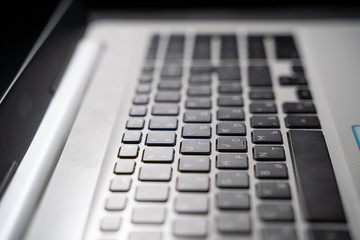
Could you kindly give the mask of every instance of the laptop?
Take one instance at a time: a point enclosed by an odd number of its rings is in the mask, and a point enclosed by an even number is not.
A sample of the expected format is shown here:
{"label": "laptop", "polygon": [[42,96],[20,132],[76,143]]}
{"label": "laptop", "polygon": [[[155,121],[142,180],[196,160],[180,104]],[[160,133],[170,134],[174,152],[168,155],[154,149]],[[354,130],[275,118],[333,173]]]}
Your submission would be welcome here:
{"label": "laptop", "polygon": [[27,3],[22,7],[14,6],[9,11],[25,18],[10,28],[2,58],[2,95],[0,104],[1,162],[0,239],[94,239],[155,240],[186,239],[231,240],[235,239],[276,240],[335,240],[360,239],[360,132],[359,89],[360,33],[359,8],[346,2],[323,6],[319,3],[285,3],[275,2],[204,4],[185,1],[171,6],[165,2],[145,3],[138,8],[135,3],[87,2],[66,0],[50,3],[42,8]]}

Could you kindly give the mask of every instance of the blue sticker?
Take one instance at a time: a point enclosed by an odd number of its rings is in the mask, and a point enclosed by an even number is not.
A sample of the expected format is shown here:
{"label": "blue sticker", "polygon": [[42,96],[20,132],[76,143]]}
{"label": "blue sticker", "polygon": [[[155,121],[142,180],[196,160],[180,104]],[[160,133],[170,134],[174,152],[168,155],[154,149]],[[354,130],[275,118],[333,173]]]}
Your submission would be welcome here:
{"label": "blue sticker", "polygon": [[352,129],[354,133],[355,137],[359,147],[360,149],[360,125],[354,125],[356,126],[352,126]]}

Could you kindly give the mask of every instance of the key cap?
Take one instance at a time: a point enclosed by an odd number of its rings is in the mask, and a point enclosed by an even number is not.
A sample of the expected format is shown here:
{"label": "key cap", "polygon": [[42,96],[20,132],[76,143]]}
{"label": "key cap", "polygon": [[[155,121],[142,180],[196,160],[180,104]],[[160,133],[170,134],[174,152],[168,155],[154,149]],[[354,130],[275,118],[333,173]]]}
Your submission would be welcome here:
{"label": "key cap", "polygon": [[233,60],[238,59],[238,58],[237,37],[234,35],[228,35],[224,36],[221,36],[220,39],[220,59],[223,60]]}
{"label": "key cap", "polygon": [[206,73],[211,73],[215,70],[214,69],[212,66],[208,65],[194,65],[196,66],[191,66],[190,71],[190,72],[194,74],[199,73],[197,74]]}
{"label": "key cap", "polygon": [[152,131],[147,134],[146,143],[149,146],[175,146],[176,142],[176,133],[172,131]]}
{"label": "key cap", "polygon": [[149,129],[152,130],[177,130],[178,122],[177,118],[173,117],[154,117],[150,119],[149,125]]}
{"label": "key cap", "polygon": [[147,108],[144,106],[135,106],[131,108],[129,114],[132,117],[141,117],[145,116],[147,112]]}
{"label": "key cap", "polygon": [[114,169],[114,173],[117,174],[132,174],[134,172],[136,163],[135,162],[134,160],[127,160],[123,159],[118,161],[117,162]]}
{"label": "key cap", "polygon": [[114,232],[119,230],[122,220],[120,217],[106,217],[102,219],[100,227],[100,230],[106,232]]}
{"label": "key cap", "polygon": [[145,105],[149,103],[149,96],[147,95],[136,95],[133,99],[133,104],[138,105]]}
{"label": "key cap", "polygon": [[218,87],[218,92],[224,94],[231,94],[242,93],[242,88],[240,84],[220,84]]}
{"label": "key cap", "polygon": [[105,209],[109,211],[121,211],[125,209],[127,201],[127,198],[124,196],[112,196],[108,198],[107,199],[105,205]]}
{"label": "key cap", "polygon": [[211,119],[212,117],[210,111],[195,111],[191,110],[193,111],[186,111],[184,114],[184,122],[187,123],[211,123]]}
{"label": "key cap", "polygon": [[216,186],[220,188],[248,188],[249,186],[249,177],[247,173],[245,172],[238,172],[240,171],[233,172],[229,172],[221,171],[223,172],[218,172],[216,175]]}
{"label": "key cap", "polygon": [[170,92],[160,91],[156,93],[155,98],[155,102],[163,102],[176,103],[180,101],[180,94],[176,92]]}
{"label": "key cap", "polygon": [[248,160],[247,155],[243,154],[226,154],[222,153],[217,156],[216,167],[220,169],[248,169]]}
{"label": "key cap", "polygon": [[188,98],[185,103],[185,107],[188,109],[211,109],[212,106],[211,99],[207,98]]}
{"label": "key cap", "polygon": [[142,161],[146,163],[160,162],[163,163],[169,163],[173,162],[174,158],[174,150],[173,148],[165,147],[148,147],[144,149],[144,151]]}
{"label": "key cap", "polygon": [[135,145],[122,145],[119,151],[118,156],[120,158],[136,158],[138,156],[139,146]]}
{"label": "key cap", "polygon": [[283,163],[259,163],[255,164],[255,175],[257,178],[264,179],[287,179],[288,177],[287,169],[285,164]]}
{"label": "key cap", "polygon": [[139,82],[139,83],[144,84],[150,84],[153,80],[153,79],[152,75],[142,75],[141,77],[140,75]]}
{"label": "key cap", "polygon": [[209,73],[202,73],[200,74],[191,74],[189,78],[189,83],[192,85],[207,85],[211,84],[211,74]]}
{"label": "key cap", "polygon": [[255,160],[268,161],[274,161],[285,160],[285,155],[284,148],[281,146],[255,146],[253,149],[254,158]]}
{"label": "key cap", "polygon": [[186,155],[184,154],[197,155],[210,155],[211,151],[211,144],[209,140],[204,140],[201,139],[197,140],[183,140],[181,143],[180,153]]}
{"label": "key cap", "polygon": [[304,76],[281,76],[280,75],[279,80],[280,85],[285,86],[291,86],[304,85],[308,85],[307,80]]}
{"label": "key cap", "polygon": [[250,112],[254,114],[266,114],[277,113],[277,108],[275,104],[276,103],[271,102],[268,102],[264,103],[250,103]]}
{"label": "key cap", "polygon": [[251,230],[250,217],[248,214],[221,214],[216,218],[218,232],[219,231],[223,233],[250,233]]}
{"label": "key cap", "polygon": [[273,91],[267,90],[254,90],[249,92],[249,98],[252,100],[273,100],[275,99],[275,95],[274,95]]}
{"label": "key cap", "polygon": [[280,127],[280,123],[278,117],[276,116],[254,116],[250,118],[250,121],[251,127],[256,128],[278,128]]}
{"label": "key cap", "polygon": [[247,142],[245,138],[222,136],[224,137],[219,137],[217,140],[217,151],[222,152],[246,152],[247,150]]}
{"label": "key cap", "polygon": [[144,181],[170,181],[171,179],[172,171],[172,167],[169,165],[156,164],[153,164],[149,165],[143,165],[140,169],[139,176],[139,180]]}
{"label": "key cap", "polygon": [[155,202],[166,202],[168,199],[169,191],[169,187],[166,185],[151,185],[145,184],[147,185],[138,185],[136,189],[135,198],[136,201]]}
{"label": "key cap", "polygon": [[222,81],[239,81],[241,80],[241,76],[240,67],[236,66],[221,66],[217,69],[219,80]]}
{"label": "key cap", "polygon": [[187,92],[188,96],[193,97],[207,97],[211,96],[211,88],[206,86],[192,86],[188,88]]}
{"label": "key cap", "polygon": [[129,240],[145,240],[143,239],[150,240],[162,240],[162,233],[160,232],[155,232],[151,231],[153,232],[130,232],[129,235]]}
{"label": "key cap", "polygon": [[292,36],[277,36],[276,38],[275,36],[276,55],[277,58],[280,59],[298,59],[299,57],[298,51],[297,51],[294,40]]}
{"label": "key cap", "polygon": [[132,216],[132,223],[139,224],[160,224],[164,223],[165,219],[166,209],[162,207],[136,207],[133,209]]}
{"label": "key cap", "polygon": [[278,205],[263,204],[259,206],[259,212],[260,218],[264,221],[294,221],[294,217],[293,212],[291,205],[284,205],[286,204]]}
{"label": "key cap", "polygon": [[219,192],[216,196],[216,204],[219,209],[224,210],[246,210],[250,209],[250,198],[249,194],[245,193],[233,192]]}
{"label": "key cap", "polygon": [[152,109],[152,115],[159,116],[177,116],[179,113],[179,106],[174,104],[155,104]]}
{"label": "key cap", "polygon": [[208,192],[210,187],[210,180],[208,176],[207,175],[193,174],[185,174],[187,175],[182,175],[178,176],[176,184],[176,187],[177,191],[184,192]]}
{"label": "key cap", "polygon": [[125,143],[140,143],[141,141],[142,135],[141,131],[126,131],[123,135],[122,142]]}
{"label": "key cap", "polygon": [[249,72],[249,86],[253,87],[266,86],[272,86],[272,83],[269,68],[268,66],[249,66],[248,70]]}
{"label": "key cap", "polygon": [[283,228],[281,229],[263,229],[262,232],[262,239],[265,240],[297,240],[296,233],[294,229],[290,228]]}
{"label": "key cap", "polygon": [[266,56],[264,44],[263,39],[265,38],[262,36],[248,36],[247,41],[248,39],[248,58],[251,59],[266,59]]}
{"label": "key cap", "polygon": [[209,172],[210,170],[210,158],[208,157],[182,157],[179,159],[179,163],[178,168],[180,172]]}
{"label": "key cap", "polygon": [[182,66],[178,65],[165,65],[162,70],[161,73],[161,77],[164,78],[180,78],[182,75]]}
{"label": "key cap", "polygon": [[287,128],[312,128],[317,129],[321,128],[321,126],[319,120],[316,116],[300,116],[290,115],[286,117],[285,118],[285,124]]}
{"label": "key cap", "polygon": [[184,125],[182,129],[182,137],[185,138],[211,138],[211,129],[210,125],[192,124],[186,124],[188,125]]}
{"label": "key cap", "polygon": [[293,163],[295,170],[296,182],[298,185],[301,206],[305,218],[309,221],[345,222],[345,217],[334,173],[332,167],[330,158],[324,137],[322,132],[314,131],[303,131],[289,130],[288,135],[289,145]]}
{"label": "key cap", "polygon": [[244,103],[243,102],[243,98],[239,95],[226,95],[222,96],[219,96],[217,100],[217,103],[219,107],[242,107]]}
{"label": "key cap", "polygon": [[126,126],[126,128],[129,129],[143,129],[145,121],[144,119],[140,118],[131,118],[127,121]]}
{"label": "key cap", "polygon": [[291,195],[290,188],[288,183],[267,183],[261,182],[256,185],[256,192],[258,197],[262,199],[291,199]]}
{"label": "key cap", "polygon": [[297,94],[298,99],[303,100],[311,100],[312,98],[311,92],[308,90],[302,89],[300,89],[296,91],[296,96]]}
{"label": "key cap", "polygon": [[160,81],[158,85],[158,89],[160,90],[175,91],[180,90],[181,88],[181,82],[179,81]]}
{"label": "key cap", "polygon": [[130,177],[120,176],[111,180],[110,187],[110,191],[115,192],[125,192],[129,191],[131,186],[132,180]]}
{"label": "key cap", "polygon": [[350,240],[351,238],[348,231],[334,230],[320,230],[312,229],[308,231],[308,234],[309,240]]}
{"label": "key cap", "polygon": [[316,110],[314,104],[312,103],[307,102],[303,103],[289,102],[285,102],[283,105],[283,109],[284,113],[316,113]]}
{"label": "key cap", "polygon": [[202,238],[206,237],[208,230],[208,225],[206,218],[184,218],[182,219],[178,219],[174,220],[173,229],[173,233],[175,236],[182,237],[189,237]]}
{"label": "key cap", "polygon": [[141,84],[139,85],[138,85],[136,89],[136,93],[141,94],[147,94],[151,92],[151,85],[145,84]]}
{"label": "key cap", "polygon": [[280,131],[278,130],[256,130],[252,131],[252,139],[253,143],[258,144],[282,144],[283,142],[282,136]]}
{"label": "key cap", "polygon": [[245,136],[246,134],[246,128],[244,123],[236,122],[227,122],[223,123],[218,123],[217,126],[217,135],[226,136]]}
{"label": "key cap", "polygon": [[200,195],[178,195],[175,200],[175,211],[179,213],[185,213],[202,214],[206,214],[208,211],[209,205],[209,201],[208,197]]}
{"label": "key cap", "polygon": [[219,109],[217,112],[217,118],[218,120],[231,121],[241,121],[245,120],[245,116],[244,111],[240,108],[234,108],[232,109]]}

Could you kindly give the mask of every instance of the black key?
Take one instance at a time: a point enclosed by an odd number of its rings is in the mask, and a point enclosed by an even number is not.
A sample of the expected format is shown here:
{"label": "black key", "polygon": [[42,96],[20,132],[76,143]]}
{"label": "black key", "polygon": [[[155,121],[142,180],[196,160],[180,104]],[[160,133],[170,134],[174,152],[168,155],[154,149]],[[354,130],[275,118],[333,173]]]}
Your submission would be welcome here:
{"label": "black key", "polygon": [[216,163],[216,167],[220,169],[248,169],[248,159],[246,154],[237,154],[225,153],[221,153],[217,156]]}
{"label": "black key", "polygon": [[351,239],[350,235],[348,231],[334,230],[318,230],[312,229],[314,230],[309,230],[308,233],[309,240],[349,240]]}
{"label": "black key", "polygon": [[128,131],[123,134],[122,142],[125,143],[140,143],[141,141],[142,136],[142,132],[140,131]]}
{"label": "black key", "polygon": [[276,38],[275,36],[276,53],[276,57],[279,59],[298,59],[299,57],[298,51],[297,51],[294,40],[292,36],[277,36]]}
{"label": "black key", "polygon": [[218,123],[217,126],[217,135],[228,136],[245,136],[246,134],[246,128],[244,123],[234,122],[225,122],[221,123]]}
{"label": "black key", "polygon": [[263,43],[264,37],[262,36],[248,36],[248,58],[251,59],[266,59],[266,55],[265,51],[264,42]]}
{"label": "black key", "polygon": [[223,107],[242,107],[244,103],[243,104],[243,100],[242,96],[238,95],[222,95],[224,96],[219,96],[217,100],[218,106]]}
{"label": "black key", "polygon": [[127,121],[126,126],[126,128],[129,129],[142,129],[144,128],[145,120],[141,118],[131,118]]}
{"label": "black key", "polygon": [[129,115],[133,117],[140,117],[145,116],[147,112],[147,108],[144,106],[135,106],[130,109]]}
{"label": "black key", "polygon": [[290,228],[283,228],[281,229],[263,229],[262,232],[262,239],[265,240],[297,240],[296,233],[294,229]]}
{"label": "black key", "polygon": [[258,86],[272,86],[272,83],[269,68],[268,66],[251,66],[248,68],[249,74],[249,86],[257,87]]}
{"label": "black key", "polygon": [[187,91],[188,96],[193,97],[200,97],[211,96],[211,88],[207,86],[191,86],[193,87],[189,87]]}
{"label": "black key", "polygon": [[253,149],[254,159],[257,160],[266,161],[270,161],[285,160],[285,154],[284,150],[282,146],[255,146]]}
{"label": "black key", "polygon": [[217,118],[218,120],[222,120],[227,121],[225,120],[232,121],[243,121],[245,118],[244,111],[240,108],[233,108],[231,109],[219,109],[217,112]]}
{"label": "black key", "polygon": [[184,125],[182,131],[182,137],[185,138],[211,138],[211,127],[210,125],[206,125],[194,124],[192,125]]}
{"label": "black key", "polygon": [[289,86],[304,85],[308,85],[307,80],[304,76],[281,76],[280,78],[279,76],[279,81],[280,85],[285,86]]}
{"label": "black key", "polygon": [[177,116],[179,113],[179,106],[174,104],[155,104],[152,109],[152,115],[159,116]]}
{"label": "black key", "polygon": [[149,146],[174,146],[176,143],[176,133],[172,131],[171,132],[165,131],[152,131],[147,134],[146,143]]}
{"label": "black key", "polygon": [[253,100],[274,100],[275,98],[273,91],[267,90],[257,90],[255,91],[250,91],[249,96],[250,99]]}
{"label": "black key", "polygon": [[190,68],[190,72],[193,74],[211,73],[214,71],[214,67],[213,67],[209,65],[201,65],[197,66],[193,66]]}
{"label": "black key", "polygon": [[277,113],[277,108],[275,103],[271,102],[267,102],[265,103],[250,103],[250,112],[254,114],[276,113]]}
{"label": "black key", "polygon": [[155,96],[155,102],[179,102],[180,100],[180,94],[176,92],[165,92],[159,91]]}
{"label": "black key", "polygon": [[236,137],[231,137],[225,136],[227,137],[219,137],[217,140],[217,151],[222,152],[246,152],[247,150],[247,143],[246,138]]}
{"label": "black key", "polygon": [[222,84],[218,86],[218,92],[224,94],[231,94],[242,93],[242,88],[240,84]]}
{"label": "black key", "polygon": [[203,73],[201,74],[194,74],[190,75],[189,79],[189,83],[191,84],[198,85],[209,85],[211,82],[211,74],[207,73]]}
{"label": "black key", "polygon": [[193,155],[210,155],[211,153],[211,142],[208,140],[204,140],[198,139],[200,140],[183,140],[181,143],[180,153],[186,155],[184,154]]}
{"label": "black key", "polygon": [[238,59],[238,58],[237,37],[234,35],[228,36],[221,36],[220,39],[221,40],[220,45],[220,59],[225,60],[231,60]]}
{"label": "black key", "polygon": [[294,216],[292,206],[283,204],[281,205],[275,205],[265,204],[259,206],[259,210],[260,218],[265,221],[294,221]]}
{"label": "black key", "polygon": [[267,183],[261,182],[256,185],[256,188],[257,196],[262,199],[291,199],[291,195],[290,188],[288,183]]}
{"label": "black key", "polygon": [[158,89],[160,90],[175,91],[180,90],[181,88],[181,82],[179,81],[160,81],[158,85]]}
{"label": "black key", "polygon": [[188,111],[184,113],[184,122],[187,123],[211,123],[211,119],[212,117],[210,111]]}
{"label": "black key", "polygon": [[176,130],[178,125],[178,121],[177,118],[173,117],[154,117],[150,119],[149,125],[149,129],[152,130]]}
{"label": "black key", "polygon": [[250,121],[251,127],[256,128],[278,128],[280,127],[280,123],[278,117],[276,116],[254,116],[250,118]]}
{"label": "black key", "polygon": [[211,36],[201,35],[197,35],[199,36],[196,36],[194,45],[193,58],[195,60],[207,60],[211,59]]}
{"label": "black key", "polygon": [[285,118],[285,124],[287,128],[313,128],[317,129],[321,128],[321,126],[318,117],[314,116],[302,116],[290,115],[286,117]]}
{"label": "black key", "polygon": [[181,78],[182,74],[182,66],[178,65],[165,65],[162,70],[161,75],[162,78]]}
{"label": "black key", "polygon": [[286,166],[284,163],[259,163],[255,164],[255,175],[257,178],[264,179],[286,179],[288,178],[288,174]]}
{"label": "black key", "polygon": [[218,72],[219,80],[222,81],[240,81],[241,79],[240,67],[236,66],[220,66],[222,67],[218,67],[217,72]]}
{"label": "black key", "polygon": [[278,130],[254,130],[252,133],[252,139],[253,143],[258,144],[282,144],[283,142],[282,136],[280,131]]}
{"label": "black key", "polygon": [[207,98],[188,98],[185,103],[185,107],[188,109],[211,109],[212,106],[211,99]]}
{"label": "black key", "polygon": [[305,218],[310,221],[346,222],[345,217],[334,173],[332,167],[330,158],[324,137],[321,131],[301,131],[289,130],[288,136],[293,165],[295,169],[296,182],[298,185],[300,200]]}
{"label": "black key", "polygon": [[296,92],[298,99],[303,100],[311,100],[312,98],[312,96],[310,90],[299,89],[299,90],[296,91]]}
{"label": "black key", "polygon": [[316,113],[316,110],[314,104],[310,102],[303,103],[291,102],[285,102],[283,105],[283,111],[286,113]]}

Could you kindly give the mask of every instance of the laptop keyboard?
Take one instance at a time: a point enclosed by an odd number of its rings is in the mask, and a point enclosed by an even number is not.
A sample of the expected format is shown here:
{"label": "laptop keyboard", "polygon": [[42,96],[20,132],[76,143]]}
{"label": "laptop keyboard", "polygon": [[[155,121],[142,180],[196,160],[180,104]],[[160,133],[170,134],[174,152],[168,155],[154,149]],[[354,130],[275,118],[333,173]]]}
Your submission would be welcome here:
{"label": "laptop keyboard", "polygon": [[[105,239],[116,239],[120,234],[130,240],[193,239],[260,239],[268,240],[319,239],[350,239],[348,232],[342,228],[335,230],[326,226],[317,229],[313,222],[342,223],[346,221],[321,126],[298,50],[292,35],[258,35],[240,36],[233,34],[201,34],[193,36],[175,35],[152,35],[134,95],[121,141],[109,188],[109,196],[104,203],[105,215],[99,227]],[[284,62],[291,66],[289,74],[273,79],[273,62]],[[277,92],[285,88],[293,93],[293,101],[278,99]]]}

